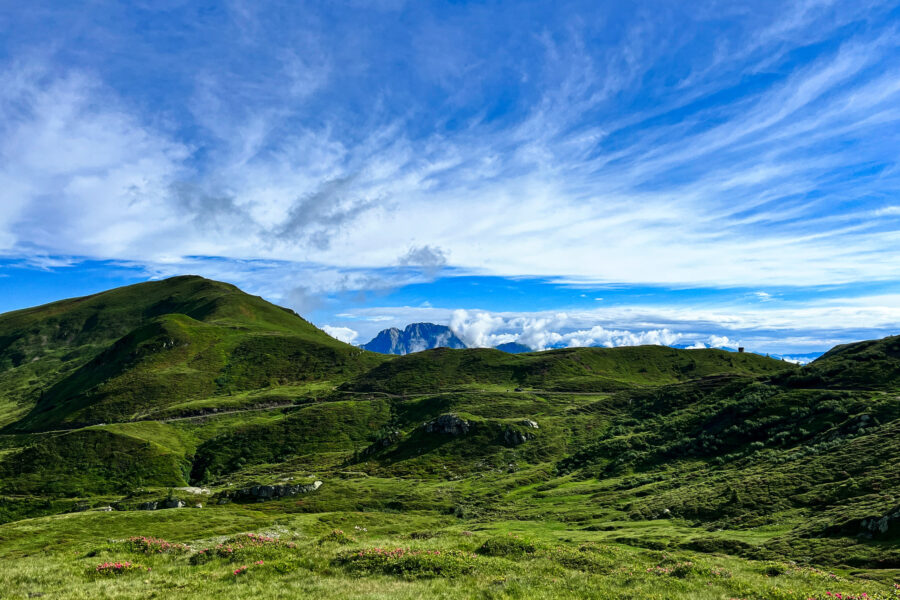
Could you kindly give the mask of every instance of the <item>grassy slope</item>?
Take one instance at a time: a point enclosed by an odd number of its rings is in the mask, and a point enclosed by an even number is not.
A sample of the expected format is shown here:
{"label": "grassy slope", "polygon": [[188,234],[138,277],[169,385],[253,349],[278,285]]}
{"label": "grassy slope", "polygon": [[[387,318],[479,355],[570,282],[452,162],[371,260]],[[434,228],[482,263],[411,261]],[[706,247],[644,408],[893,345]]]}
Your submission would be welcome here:
{"label": "grassy slope", "polygon": [[641,346],[614,348],[578,348],[514,355],[491,349],[456,350],[441,348],[402,356],[383,363],[363,376],[345,385],[347,390],[405,393],[478,386],[485,384],[559,391],[611,391],[636,386],[657,385],[682,381],[723,373],[752,374],[769,374],[791,368],[782,362],[752,354],[737,354],[714,349],[696,350],[680,350],[659,346]]}
{"label": "grassy slope", "polygon": [[[119,513],[83,513],[0,526],[0,580],[7,598],[22,598],[47,593],[59,598],[145,598],[149,597],[238,598],[466,598],[719,599],[788,600],[812,598],[824,600],[827,593],[864,594],[873,599],[896,598],[889,584],[857,578],[844,570],[818,570],[784,562],[755,561],[683,550],[650,550],[607,541],[602,533],[568,531],[562,527],[513,521],[478,525],[435,514],[339,513],[280,515],[250,507],[232,506],[209,509]],[[149,535],[192,545],[186,552],[144,554],[129,547],[125,540],[132,535]],[[358,551],[375,548],[406,548],[423,553],[398,559],[362,560]],[[99,563],[125,561],[141,564],[142,569],[125,575],[104,577],[93,574]],[[230,540],[235,552],[199,562],[190,558],[200,550]],[[241,532],[262,532],[280,540],[237,549]],[[328,535],[336,527],[346,532],[344,536]],[[233,571],[244,564],[247,570],[235,576]],[[51,537],[58,539],[50,549],[46,545]]]}
{"label": "grassy slope", "polygon": [[17,415],[28,406],[32,409],[10,429],[37,430],[138,418],[178,403],[288,383],[346,379],[383,360],[334,339],[291,312],[244,293],[229,285],[194,277],[181,277],[158,282],[139,284],[84,298],[71,300],[0,316],[0,367],[0,388],[9,415]]}
{"label": "grassy slope", "polygon": [[[375,358],[336,342],[321,343],[320,332],[283,310],[209,283],[218,298],[202,311],[182,298],[179,311],[154,314],[127,332],[94,347],[92,357],[117,344],[93,364],[89,358],[59,376],[45,394],[47,423],[200,414],[178,421],[114,423],[60,434],[2,436],[0,520],[65,511],[75,501],[98,505],[121,501],[124,508],[164,496],[167,488],[190,479],[220,490],[287,479],[326,481],[315,494],[259,504],[215,506],[199,511],[87,513],[0,526],[0,537],[11,556],[63,536],[83,555],[56,554],[51,566],[28,560],[24,580],[0,568],[0,579],[22,596],[34,585],[59,586],[58,566],[72,580],[70,597],[135,596],[169,588],[222,597],[282,589],[330,597],[369,596],[603,597],[689,598],[823,598],[825,591],[890,594],[890,586],[853,579],[851,572],[885,581],[900,576],[900,546],[896,529],[871,538],[860,537],[862,519],[887,515],[900,508],[898,337],[839,348],[803,369],[754,355],[662,348],[580,349],[513,355],[487,350],[436,350],[390,359]],[[297,553],[271,556],[249,579],[233,581],[228,560],[192,567],[179,557],[153,557],[154,577],[93,581],[84,570],[96,559],[135,558],[117,546],[98,545],[96,536],[164,535],[187,541],[264,527],[297,537]],[[336,562],[342,546],[317,546],[316,538],[333,526],[348,528],[370,526],[349,548],[396,545],[472,551],[487,539],[510,532],[534,538],[540,548],[525,562],[515,557],[478,555],[471,572],[450,582],[410,572],[406,578],[359,571]],[[472,427],[466,436],[426,433],[421,424],[449,412],[467,420]],[[780,562],[788,559],[838,568],[839,580]],[[672,560],[703,565],[677,576],[665,571]],[[599,559],[581,544],[598,542],[614,549]],[[524,444],[509,443],[509,430],[530,435]],[[733,577],[712,576],[717,568],[731,570]],[[525,418],[539,422],[537,431],[522,424]]]}

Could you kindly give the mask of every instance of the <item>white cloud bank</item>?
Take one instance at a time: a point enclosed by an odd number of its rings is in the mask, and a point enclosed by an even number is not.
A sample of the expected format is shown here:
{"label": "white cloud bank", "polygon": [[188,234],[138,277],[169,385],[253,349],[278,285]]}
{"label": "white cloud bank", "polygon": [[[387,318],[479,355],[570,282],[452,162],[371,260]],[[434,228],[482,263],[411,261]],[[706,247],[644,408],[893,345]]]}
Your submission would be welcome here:
{"label": "white cloud bank", "polygon": [[900,332],[900,298],[893,296],[873,296],[853,299],[837,305],[835,300],[811,301],[808,306],[769,308],[773,302],[751,308],[694,309],[653,306],[619,306],[580,311],[500,312],[422,307],[371,307],[353,310],[340,314],[341,319],[354,323],[364,341],[383,328],[421,321],[447,324],[471,347],[491,347],[508,342],[517,341],[538,350],[554,347],[575,346],[616,346],[650,344],[727,348],[746,347],[748,351],[794,354],[824,350],[838,344]]}
{"label": "white cloud bank", "polygon": [[347,327],[332,327],[327,325],[322,327],[323,330],[331,336],[346,343],[353,344],[359,335],[356,331]]}

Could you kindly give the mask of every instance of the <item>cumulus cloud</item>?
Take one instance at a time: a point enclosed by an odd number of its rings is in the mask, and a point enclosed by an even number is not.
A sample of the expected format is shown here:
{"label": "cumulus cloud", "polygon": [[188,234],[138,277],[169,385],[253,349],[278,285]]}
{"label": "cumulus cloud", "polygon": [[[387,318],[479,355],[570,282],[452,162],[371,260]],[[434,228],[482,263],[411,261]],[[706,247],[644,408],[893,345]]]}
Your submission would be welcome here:
{"label": "cumulus cloud", "polygon": [[431,276],[447,265],[447,257],[445,251],[437,246],[424,245],[422,246],[412,246],[405,254],[400,257],[398,262],[402,266],[412,266],[421,268]]}
{"label": "cumulus cloud", "polygon": [[346,343],[351,344],[358,338],[359,334],[354,330],[347,327],[334,327],[325,325],[320,328],[331,336]]}
{"label": "cumulus cloud", "polygon": [[587,329],[572,328],[576,321],[564,312],[548,316],[526,316],[506,317],[482,311],[455,310],[450,321],[450,327],[471,347],[493,347],[503,343],[515,341],[537,350],[542,350],[553,347],[574,347],[597,346],[611,347],[653,344],[658,345],[671,345],[678,342],[683,336],[666,329],[632,331],[620,329],[610,329],[597,325]]}

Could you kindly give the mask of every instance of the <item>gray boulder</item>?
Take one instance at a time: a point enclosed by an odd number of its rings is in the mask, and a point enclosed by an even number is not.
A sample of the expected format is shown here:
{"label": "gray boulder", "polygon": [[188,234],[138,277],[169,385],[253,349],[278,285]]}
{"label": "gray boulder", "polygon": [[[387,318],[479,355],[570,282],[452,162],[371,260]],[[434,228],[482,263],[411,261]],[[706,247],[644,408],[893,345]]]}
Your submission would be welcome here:
{"label": "gray boulder", "polygon": [[292,496],[305,493],[309,493],[317,490],[323,485],[322,481],[314,481],[313,483],[305,484],[262,485],[239,489],[226,494],[219,498],[218,503],[223,504],[230,502],[233,499],[237,500],[261,502],[276,498]]}
{"label": "gray boulder", "polygon": [[474,425],[455,414],[444,414],[429,422],[423,424],[423,429],[428,433],[437,433],[453,435],[466,435]]}
{"label": "gray boulder", "polygon": [[163,507],[167,509],[181,508],[185,506],[185,503],[181,500],[176,498],[172,498],[164,501]]}
{"label": "gray boulder", "polygon": [[884,536],[890,532],[895,532],[900,530],[900,509],[882,516],[870,517],[861,520],[860,525],[861,533],[874,537]]}
{"label": "gray boulder", "polygon": [[523,444],[533,437],[531,434],[526,434],[511,427],[507,427],[504,432],[504,442],[506,445],[515,446]]}
{"label": "gray boulder", "polygon": [[158,503],[155,501],[151,501],[147,502],[144,502],[138,505],[138,510],[156,510],[158,507]]}

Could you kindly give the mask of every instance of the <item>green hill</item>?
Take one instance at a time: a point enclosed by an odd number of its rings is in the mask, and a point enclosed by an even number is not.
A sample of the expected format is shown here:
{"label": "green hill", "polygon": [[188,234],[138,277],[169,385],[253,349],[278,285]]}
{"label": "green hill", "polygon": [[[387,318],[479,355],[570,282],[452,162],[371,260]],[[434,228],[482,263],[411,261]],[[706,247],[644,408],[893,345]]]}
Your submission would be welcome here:
{"label": "green hill", "polygon": [[244,293],[233,286],[196,277],[181,277],[141,284],[0,316],[0,401],[8,422],[28,411],[7,429],[18,431],[48,429],[138,418],[180,402],[290,383],[347,379],[383,359],[331,338],[292,312]]}
{"label": "green hill", "polygon": [[[4,574],[14,597],[28,597],[37,581],[59,588],[63,574],[87,596],[145,597],[147,590],[187,590],[196,597],[247,594],[238,566],[253,565],[252,585],[326,596],[565,597],[625,597],[779,599],[844,597],[895,598],[900,566],[900,336],[840,346],[804,368],[752,354],[660,347],[580,348],[513,355],[490,349],[437,349],[396,357],[371,354],[334,340],[291,312],[225,284],[181,276],[0,316],[0,502],[0,557],[15,557],[29,576]],[[92,564],[127,559],[153,568],[152,576],[98,580]],[[165,535],[195,548],[149,555],[122,538]],[[247,531],[262,531],[279,541],[245,544]],[[213,549],[222,542],[242,545],[233,557]],[[204,510],[159,509],[184,504]]]}
{"label": "green hill", "polygon": [[851,389],[886,390],[900,391],[900,336],[891,336],[882,339],[859,342],[837,346],[799,371],[786,376],[783,381],[788,385],[799,387],[821,387]]}
{"label": "green hill", "polygon": [[681,350],[660,346],[638,346],[613,348],[574,348],[515,355],[492,349],[473,349],[457,350],[440,348],[402,356],[383,363],[360,377],[344,385],[347,390],[405,393],[484,385],[512,388],[518,387],[557,391],[604,392],[639,386],[650,386],[689,380],[717,374],[769,374],[791,369],[786,363],[752,354],[734,353],[714,349],[694,350]]}

